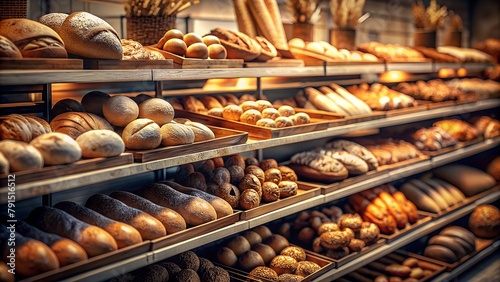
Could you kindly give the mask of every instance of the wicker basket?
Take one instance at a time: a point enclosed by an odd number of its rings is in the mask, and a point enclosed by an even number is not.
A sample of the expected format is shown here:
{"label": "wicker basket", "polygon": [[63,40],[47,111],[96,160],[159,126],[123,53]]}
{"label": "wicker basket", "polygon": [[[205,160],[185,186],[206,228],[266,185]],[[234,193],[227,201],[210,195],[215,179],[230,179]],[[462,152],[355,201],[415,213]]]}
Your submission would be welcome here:
{"label": "wicker basket", "polygon": [[0,0],[0,20],[2,20],[12,18],[27,18],[28,9],[27,6],[27,0]]}
{"label": "wicker basket", "polygon": [[175,28],[176,16],[127,16],[127,38],[137,41],[144,45],[149,45],[156,44],[166,32],[170,29]]}

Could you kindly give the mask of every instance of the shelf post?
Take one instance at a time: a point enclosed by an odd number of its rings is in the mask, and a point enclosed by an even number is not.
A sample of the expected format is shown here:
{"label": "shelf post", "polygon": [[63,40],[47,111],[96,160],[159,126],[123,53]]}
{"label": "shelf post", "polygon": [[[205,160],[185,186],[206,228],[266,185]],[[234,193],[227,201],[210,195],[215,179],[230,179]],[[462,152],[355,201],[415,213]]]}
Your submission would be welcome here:
{"label": "shelf post", "polygon": [[262,99],[263,95],[263,91],[261,81],[261,77],[257,77],[256,80],[256,93],[257,99]]}
{"label": "shelf post", "polygon": [[51,117],[52,97],[52,84],[48,83],[49,84],[43,84],[42,95],[42,99],[44,102],[43,115],[44,119],[48,122],[50,122]]}
{"label": "shelf post", "polygon": [[163,92],[162,94],[163,88],[163,81],[155,81],[155,98],[163,98]]}

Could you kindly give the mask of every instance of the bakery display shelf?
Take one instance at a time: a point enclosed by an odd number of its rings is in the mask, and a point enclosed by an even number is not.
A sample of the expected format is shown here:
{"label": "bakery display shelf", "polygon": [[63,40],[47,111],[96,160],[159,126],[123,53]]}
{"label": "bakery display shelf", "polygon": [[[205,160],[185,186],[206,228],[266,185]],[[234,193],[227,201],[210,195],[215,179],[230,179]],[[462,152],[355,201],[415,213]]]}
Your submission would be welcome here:
{"label": "bakery display shelf", "polygon": [[433,168],[441,166],[445,164],[453,162],[479,153],[500,146],[500,137],[497,137],[493,139],[485,139],[484,141],[461,148],[442,155],[435,156],[431,158],[431,164]]}
{"label": "bakery display shelf", "polygon": [[49,58],[23,58],[19,59],[7,58],[0,58],[0,70],[35,70],[33,69],[41,70],[79,70],[83,69],[83,63],[81,59]]}
{"label": "bakery display shelf", "polygon": [[0,78],[1,76],[0,85],[41,84],[62,83],[109,82],[152,81],[152,71],[148,68],[143,70],[11,70],[13,71],[0,70]]}
{"label": "bakery display shelf", "polygon": [[464,262],[459,265],[450,272],[445,272],[435,278],[433,281],[437,282],[446,281],[451,281],[461,274],[477,264],[479,262],[489,256],[498,252],[500,245],[500,241],[498,240],[486,247],[471,258]]}
{"label": "bakery display shelf", "polygon": [[339,75],[374,74],[383,73],[385,70],[385,64],[380,62],[347,62],[343,63],[337,62],[333,62],[331,63],[326,63],[325,71],[327,76]]}
{"label": "bakery display shelf", "polygon": [[385,65],[385,71],[402,71],[416,73],[430,73],[434,71],[433,63],[430,61],[427,62],[387,62]]}
{"label": "bakery display shelf", "polygon": [[188,58],[160,49],[155,46],[145,46],[149,49],[161,53],[165,59],[173,61],[173,68],[178,69],[196,69],[219,68],[242,68],[244,64],[243,59],[210,59],[192,58]]}
{"label": "bakery display shelf", "polygon": [[172,59],[164,60],[149,60],[145,59],[135,60],[120,60],[98,59],[83,59],[83,65],[84,69],[97,70],[123,70],[146,69],[172,69],[174,66]]}
{"label": "bakery display shelf", "polygon": [[488,67],[494,66],[494,63],[488,62],[476,62],[478,63],[472,62],[464,62],[462,65],[462,67],[466,69],[469,72],[479,72],[483,71]]}
{"label": "bakery display shelf", "polygon": [[[399,238],[378,248],[373,251],[350,262],[339,268],[329,271],[314,281],[331,281],[339,278],[369,263],[395,251],[427,234],[439,229],[450,223],[455,221],[472,212],[479,203],[477,202],[474,204],[466,206],[453,212],[428,223],[418,229],[414,230]],[[500,197],[500,192],[496,192],[485,197],[486,198],[481,199],[483,203],[492,203]]]}
{"label": "bakery display shelf", "polygon": [[398,229],[392,234],[380,234],[379,237],[386,240],[386,243],[390,243],[393,242],[398,239],[403,237],[408,233],[418,229],[424,226],[430,222],[432,221],[432,217],[429,216],[419,212],[419,216],[417,221],[415,223],[411,224],[408,223],[403,229]]}

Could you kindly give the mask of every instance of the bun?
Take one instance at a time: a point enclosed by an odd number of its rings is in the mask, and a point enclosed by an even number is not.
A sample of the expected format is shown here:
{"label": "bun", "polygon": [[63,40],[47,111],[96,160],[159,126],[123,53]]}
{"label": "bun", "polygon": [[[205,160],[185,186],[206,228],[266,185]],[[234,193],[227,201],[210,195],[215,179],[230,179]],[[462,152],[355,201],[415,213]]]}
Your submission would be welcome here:
{"label": "bun", "polygon": [[111,97],[109,94],[101,91],[92,91],[85,94],[82,98],[81,103],[85,110],[87,112],[103,117],[103,103]]}
{"label": "bun", "polygon": [[66,58],[68,56],[63,39],[52,29],[36,21],[25,19],[13,18],[11,19],[6,19],[0,22],[0,35],[4,36],[14,43],[20,51],[23,57],[58,58]]}
{"label": "bun", "polygon": [[176,38],[181,40],[184,42],[183,40],[184,34],[183,32],[177,29],[168,29],[163,36],[159,41],[157,44],[157,48],[162,49],[162,48],[167,41],[173,38]]}
{"label": "bun", "polygon": [[51,131],[64,133],[75,139],[81,134],[90,130],[101,129],[113,130],[113,128],[109,122],[102,118],[96,115],[89,113],[72,112],[68,112],[59,115],[50,122]]}
{"label": "bun", "polygon": [[249,274],[249,277],[258,278],[256,279],[262,278],[271,281],[278,281],[278,274],[272,269],[268,267],[264,266],[257,266],[259,267],[255,267]]}
{"label": "bun", "polygon": [[211,129],[203,124],[198,122],[197,122],[188,121],[184,124],[188,126],[193,130],[195,137],[194,142],[198,142],[208,140],[214,139],[215,135]]}
{"label": "bun", "polygon": [[135,102],[131,98],[124,96],[119,95],[111,97],[104,102],[102,107],[104,117],[112,124],[116,126],[124,127],[134,120],[138,118],[139,114],[139,108]]}
{"label": "bun", "polygon": [[151,120],[147,119],[136,119],[128,124],[124,129],[122,134],[122,138],[127,149],[152,149],[156,148],[160,145],[162,140],[160,127],[155,123]]}
{"label": "bun", "polygon": [[262,118],[261,114],[258,110],[254,109],[250,109],[246,111],[240,116],[240,121],[245,123],[252,124],[256,124],[258,120],[259,120]]}
{"label": "bun", "polygon": [[30,144],[38,150],[42,155],[44,159],[44,164],[52,165],[67,164],[73,163],[81,159],[82,155],[82,151],[77,142],[68,135],[56,132],[51,132],[39,136],[31,141]]}
{"label": "bun", "polygon": [[9,140],[2,140],[0,143],[0,153],[2,153],[8,161],[10,169],[13,172],[32,169],[42,168],[44,164],[44,160],[42,154],[33,146],[21,141]]}
{"label": "bun", "polygon": [[242,209],[247,210],[257,207],[260,205],[260,197],[257,191],[256,191],[252,189],[247,189],[242,192],[241,192],[239,200],[239,205]]}
{"label": "bun", "polygon": [[69,53],[88,58],[105,59],[115,59],[120,60],[123,56],[123,51],[120,39],[117,33],[112,26],[102,19],[90,13],[81,11],[71,13],[64,21],[61,26],[59,33],[64,42]]}
{"label": "bun", "polygon": [[474,210],[469,219],[469,223],[468,224],[470,229],[477,237],[490,239],[491,238],[496,238],[500,233],[500,210],[496,207],[492,205],[480,205]]}
{"label": "bun", "polygon": [[240,235],[238,235],[229,241],[226,246],[232,250],[238,257],[242,255],[246,252],[250,250],[251,246],[248,240],[244,237]]}
{"label": "bun", "polygon": [[212,44],[208,46],[209,59],[226,59],[227,56],[227,52],[224,46],[220,44]]}
{"label": "bun", "polygon": [[202,42],[198,42],[196,43],[192,43],[194,44],[188,46],[185,54],[186,58],[208,59],[209,55],[209,51],[207,46],[203,43]]}
{"label": "bun", "polygon": [[280,188],[276,183],[272,182],[264,182],[262,185],[262,200],[265,202],[270,202],[277,201],[280,197]]}
{"label": "bun", "polygon": [[238,259],[239,266],[245,271],[249,271],[258,266],[265,266],[263,259],[260,255],[260,254],[254,251],[250,250],[242,254]]}
{"label": "bun", "polygon": [[165,42],[165,43],[161,48],[164,50],[180,56],[185,56],[188,48],[186,44],[182,39],[176,38],[172,38]]}
{"label": "bun", "polygon": [[261,236],[262,240],[265,240],[269,238],[273,235],[272,231],[266,226],[265,225],[261,225],[251,229],[251,230],[257,233]]}
{"label": "bun", "polygon": [[222,115],[224,119],[232,120],[234,121],[238,121],[240,120],[240,116],[244,113],[243,112],[240,106],[232,104],[229,104],[223,108],[223,112]]}
{"label": "bun", "polygon": [[280,190],[280,198],[285,198],[296,195],[298,190],[298,186],[296,182],[290,181],[282,181],[278,183],[278,186]]}
{"label": "bun", "polygon": [[206,35],[202,37],[202,39],[203,43],[208,46],[215,44],[220,44],[220,39],[213,35]]}
{"label": "bun", "polygon": [[273,234],[265,239],[264,238],[264,243],[268,245],[273,248],[273,249],[277,254],[281,253],[282,250],[289,246],[289,242],[284,236],[277,234]]}
{"label": "bun", "polygon": [[223,247],[218,250],[216,255],[218,262],[222,264],[230,267],[236,265],[237,261],[238,263],[238,258],[234,252],[234,251],[227,247]]}
{"label": "bun", "polygon": [[263,127],[273,128],[277,128],[277,124],[276,123],[273,119],[267,118],[262,118],[258,120],[255,125]]}
{"label": "bun", "polygon": [[277,255],[270,263],[270,268],[274,270],[278,275],[287,274],[293,274],[295,270],[297,267],[297,261],[293,258],[289,256],[281,255]]}
{"label": "bun", "polygon": [[306,277],[321,269],[321,268],[317,263],[310,261],[299,261],[297,265],[297,267],[295,271],[295,274],[299,276]]}
{"label": "bun", "polygon": [[63,13],[48,13],[38,18],[38,21],[43,24],[46,25],[51,28],[58,33],[60,32],[60,28],[62,24],[68,15],[69,14]]}
{"label": "bun", "polygon": [[304,249],[300,247],[294,246],[289,246],[285,248],[279,253],[282,255],[286,255],[291,257],[295,259],[298,262],[307,260],[306,259],[306,254]]}
{"label": "bun", "polygon": [[21,59],[22,55],[20,51],[16,45],[6,37],[0,35],[0,58],[8,58]]}
{"label": "bun", "polygon": [[125,145],[121,137],[116,133],[112,131],[108,130],[92,130],[84,133],[77,138],[76,141],[81,149],[83,158],[87,158],[110,157],[117,156],[123,153],[125,149]]}
{"label": "bun", "polygon": [[273,248],[266,244],[260,243],[258,243],[252,246],[252,250],[255,251],[260,254],[263,259],[265,264],[268,265],[271,261],[276,255],[276,253]]}

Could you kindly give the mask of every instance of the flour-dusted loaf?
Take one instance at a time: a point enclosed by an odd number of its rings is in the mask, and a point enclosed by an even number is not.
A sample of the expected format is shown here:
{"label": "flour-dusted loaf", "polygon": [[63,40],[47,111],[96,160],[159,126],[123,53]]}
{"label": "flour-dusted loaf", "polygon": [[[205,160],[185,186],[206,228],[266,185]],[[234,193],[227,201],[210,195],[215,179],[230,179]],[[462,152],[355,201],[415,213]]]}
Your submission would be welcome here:
{"label": "flour-dusted loaf", "polygon": [[289,167],[295,171],[298,175],[306,178],[324,182],[333,181],[338,181],[347,178],[348,174],[348,171],[342,163],[332,157],[315,152],[302,152],[296,154],[291,157]]}
{"label": "flour-dusted loaf", "polygon": [[76,142],[77,142],[82,151],[82,157],[87,158],[110,157],[117,156],[123,153],[125,149],[125,145],[120,135],[110,130],[91,130],[82,134],[76,138]]}
{"label": "flour-dusted loaf", "polygon": [[162,139],[160,127],[153,121],[149,119],[142,118],[134,120],[127,125],[124,129],[122,133],[122,138],[125,144],[126,148],[131,149],[153,149],[158,147],[161,143]]}
{"label": "flour-dusted loaf", "polygon": [[8,161],[10,169],[13,172],[32,169],[42,168],[44,164],[44,160],[42,154],[33,146],[21,141],[9,140],[2,140],[0,143],[0,153],[2,153]]}
{"label": "flour-dusted loaf", "polygon": [[82,155],[82,151],[80,147],[76,141],[68,135],[61,133],[55,132],[51,132],[39,136],[31,141],[30,145],[34,146],[42,155],[44,159],[44,163],[49,165],[70,164],[75,162],[81,159]]}
{"label": "flour-dusted loaf", "polygon": [[323,146],[326,149],[339,149],[344,150],[363,159],[368,165],[369,169],[372,170],[376,169],[378,166],[377,160],[373,154],[367,149],[363,146],[354,142],[346,140],[337,140],[328,143]]}

